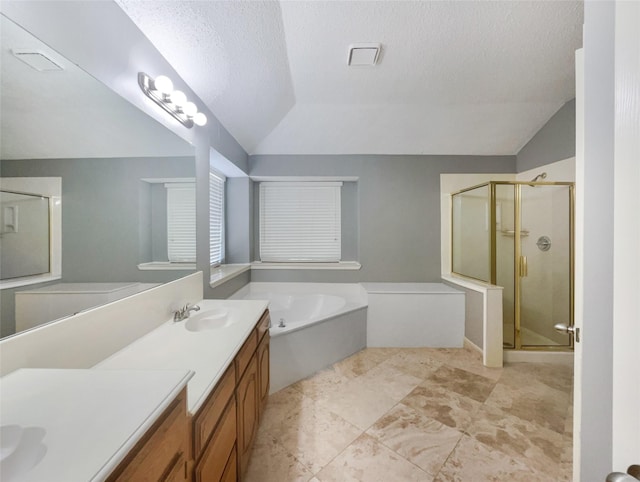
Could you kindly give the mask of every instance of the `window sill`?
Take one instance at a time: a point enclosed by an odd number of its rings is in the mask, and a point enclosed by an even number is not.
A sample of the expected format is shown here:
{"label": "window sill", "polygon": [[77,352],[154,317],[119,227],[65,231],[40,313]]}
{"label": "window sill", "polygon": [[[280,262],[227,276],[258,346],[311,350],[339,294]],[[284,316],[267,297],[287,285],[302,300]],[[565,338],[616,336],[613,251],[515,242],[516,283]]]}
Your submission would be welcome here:
{"label": "window sill", "polygon": [[237,276],[242,273],[251,269],[251,264],[228,264],[226,265],[222,265],[215,267],[211,267],[210,272],[210,287],[213,288],[222,284]]}
{"label": "window sill", "polygon": [[257,261],[252,263],[251,264],[251,269],[270,270],[357,270],[361,269],[361,264],[356,261],[333,262],[325,263],[303,263],[281,262],[261,262]]}
{"label": "window sill", "polygon": [[138,269],[143,271],[147,270],[151,271],[158,270],[183,270],[196,271],[196,263],[181,263],[159,262],[148,262],[138,264]]}
{"label": "window sill", "polygon": [[61,279],[61,275],[49,274],[42,275],[37,275],[26,277],[4,280],[0,282],[0,290],[5,289],[14,288],[53,281]]}

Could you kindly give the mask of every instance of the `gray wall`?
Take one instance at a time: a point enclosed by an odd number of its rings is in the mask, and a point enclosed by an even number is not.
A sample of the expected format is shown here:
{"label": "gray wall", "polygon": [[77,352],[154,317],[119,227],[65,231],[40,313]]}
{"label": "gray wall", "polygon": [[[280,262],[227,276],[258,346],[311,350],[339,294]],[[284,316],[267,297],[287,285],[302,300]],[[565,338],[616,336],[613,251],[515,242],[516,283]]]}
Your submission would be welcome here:
{"label": "gray wall", "polygon": [[226,220],[225,233],[225,262],[230,264],[237,263],[247,263],[251,261],[252,251],[251,243],[253,230],[251,220],[251,215],[253,198],[252,183],[248,177],[243,178],[227,178],[226,184],[225,213]]}
{"label": "gray wall", "polygon": [[[148,224],[141,215],[143,192],[149,186],[139,178],[160,177],[194,177],[194,158],[175,158],[59,159],[35,160],[3,160],[1,166],[2,177],[62,177],[62,282],[122,282],[126,281],[157,282],[166,282],[190,273],[190,271],[139,271],[136,264],[149,259],[142,259],[139,238],[142,227]],[[15,330],[14,309],[14,294],[16,290],[34,288],[39,285],[33,285],[23,288],[1,290],[1,335],[11,334]]]}
{"label": "gray wall", "polygon": [[355,282],[360,281],[427,282],[440,280],[440,174],[480,172],[495,173],[515,172],[515,156],[397,156],[363,155],[321,156],[288,155],[284,156],[252,156],[249,160],[251,176],[355,176],[359,178],[357,190],[358,218],[358,259],[363,269],[354,271],[298,270],[252,270],[251,281],[282,281]]}
{"label": "gray wall", "polygon": [[534,136],[518,153],[516,157],[516,168],[518,173],[557,161],[575,156],[575,141],[576,123],[575,98],[564,104]]}

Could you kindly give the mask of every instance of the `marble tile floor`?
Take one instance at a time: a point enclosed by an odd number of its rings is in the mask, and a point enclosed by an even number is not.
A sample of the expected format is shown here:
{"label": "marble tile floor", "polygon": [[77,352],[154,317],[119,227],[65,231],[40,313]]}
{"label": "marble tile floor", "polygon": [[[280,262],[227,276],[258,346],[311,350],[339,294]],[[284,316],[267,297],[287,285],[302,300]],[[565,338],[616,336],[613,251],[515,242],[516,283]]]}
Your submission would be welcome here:
{"label": "marble tile floor", "polygon": [[499,481],[556,482],[572,480],[572,403],[573,371],[571,366],[546,364],[512,363],[500,369],[488,369],[482,365],[479,353],[471,349],[393,348],[368,348],[324,370],[271,395],[262,420],[244,482],[349,482],[459,481],[464,482]]}

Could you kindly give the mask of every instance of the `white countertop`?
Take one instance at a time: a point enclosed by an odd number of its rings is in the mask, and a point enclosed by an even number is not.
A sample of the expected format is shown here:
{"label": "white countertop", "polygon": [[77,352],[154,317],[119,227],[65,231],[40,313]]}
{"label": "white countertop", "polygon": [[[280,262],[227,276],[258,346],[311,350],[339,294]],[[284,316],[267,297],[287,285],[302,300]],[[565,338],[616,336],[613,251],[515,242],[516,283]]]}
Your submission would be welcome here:
{"label": "white countertop", "polygon": [[196,303],[201,307],[201,311],[192,313],[192,318],[201,315],[208,310],[221,310],[228,311],[228,326],[218,329],[193,332],[186,329],[187,320],[178,322],[170,320],[151,332],[93,367],[98,370],[121,369],[142,369],[155,370],[176,369],[191,370],[195,372],[187,387],[187,401],[189,413],[195,414],[205,400],[211,390],[219,380],[268,306],[268,301],[254,300],[206,300]]}
{"label": "white countertop", "polygon": [[74,369],[20,369],[0,379],[0,413],[3,433],[1,475],[1,481],[41,482],[102,481],[111,473],[188,382],[193,373],[187,370],[143,371],[138,370],[106,371]]}

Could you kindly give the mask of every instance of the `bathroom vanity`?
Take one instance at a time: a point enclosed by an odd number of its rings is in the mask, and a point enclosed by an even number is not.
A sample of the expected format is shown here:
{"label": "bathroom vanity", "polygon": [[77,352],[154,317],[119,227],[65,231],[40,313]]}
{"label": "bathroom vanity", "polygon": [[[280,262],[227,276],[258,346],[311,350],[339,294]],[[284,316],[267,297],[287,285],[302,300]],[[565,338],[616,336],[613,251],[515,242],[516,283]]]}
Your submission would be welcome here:
{"label": "bathroom vanity", "polygon": [[[2,424],[2,450],[1,479],[6,482],[23,480],[74,481],[105,480],[131,453],[137,456],[130,460],[157,480],[173,461],[176,455],[188,455],[187,414],[184,403],[186,386],[194,372],[181,370],[159,371],[101,371],[81,369],[20,369],[0,379]],[[148,434],[150,446],[163,445],[163,452],[140,451],[138,445]],[[165,438],[169,433],[172,439],[169,444]],[[167,421],[171,422],[169,429],[164,429]]]}
{"label": "bathroom vanity", "polygon": [[[145,333],[101,357],[90,354],[108,343],[102,335],[126,336],[137,325],[147,323],[146,315],[163,303],[170,311],[171,297],[188,301],[189,288],[198,284],[199,275],[162,286],[46,326],[5,341],[2,347],[6,361],[18,363],[14,350],[25,355],[21,365],[0,379],[2,394],[2,424],[10,426],[7,433],[3,427],[2,481],[39,480],[117,481],[124,480],[204,481],[238,481],[246,470],[260,419],[269,391],[269,314],[266,301],[206,300],[197,303],[201,309],[185,320],[177,322],[165,315]],[[55,335],[60,344],[48,354],[38,350],[40,331]],[[95,338],[72,339],[81,330],[67,331],[83,319],[90,324]],[[13,450],[5,451],[7,436],[16,440]],[[73,365],[69,364],[69,351],[77,353]],[[69,338],[56,334],[73,333]],[[37,368],[45,364],[54,368]]]}
{"label": "bathroom vanity", "polygon": [[[261,415],[269,393],[269,315],[264,301],[206,300],[197,304],[202,308],[186,320],[178,322],[170,321],[98,364],[93,371],[144,369],[158,370],[184,368],[195,371],[186,388],[186,411],[188,415],[189,449],[185,458],[180,462],[182,470],[179,474],[174,464],[170,464],[170,470],[157,480],[191,480],[195,482],[238,481],[246,470]],[[108,480],[135,480],[126,474],[137,465],[136,456],[132,453]],[[174,450],[168,450],[167,456],[177,457]]]}

